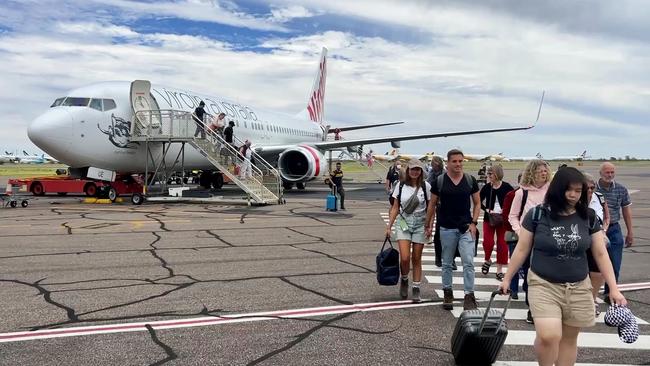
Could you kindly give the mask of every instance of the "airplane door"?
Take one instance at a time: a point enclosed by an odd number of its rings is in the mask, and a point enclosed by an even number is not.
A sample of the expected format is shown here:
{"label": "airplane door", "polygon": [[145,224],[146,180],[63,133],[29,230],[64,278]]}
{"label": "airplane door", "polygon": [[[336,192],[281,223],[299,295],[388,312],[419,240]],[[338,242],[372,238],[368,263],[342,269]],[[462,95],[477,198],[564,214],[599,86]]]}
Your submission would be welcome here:
{"label": "airplane door", "polygon": [[159,111],[159,107],[156,100],[153,97],[150,92],[151,84],[148,80],[136,80],[131,83],[130,97],[131,103],[135,118],[144,126],[148,126],[150,122],[153,127],[159,127],[161,122],[159,113],[143,113],[137,114],[137,112],[144,111]]}

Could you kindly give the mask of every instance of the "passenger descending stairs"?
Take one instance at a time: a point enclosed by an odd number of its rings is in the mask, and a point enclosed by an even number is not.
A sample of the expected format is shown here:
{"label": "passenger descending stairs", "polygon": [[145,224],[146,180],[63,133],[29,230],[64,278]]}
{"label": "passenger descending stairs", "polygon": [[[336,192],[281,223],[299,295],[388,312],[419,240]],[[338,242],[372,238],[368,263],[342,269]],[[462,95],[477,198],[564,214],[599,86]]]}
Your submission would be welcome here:
{"label": "passenger descending stairs", "polygon": [[190,112],[174,110],[138,110],[135,114],[134,122],[131,129],[131,141],[145,141],[149,143],[166,143],[181,142],[188,143],[203,155],[217,169],[245,192],[251,200],[258,204],[283,203],[281,179],[279,172],[252,149],[252,156],[254,164],[251,164],[251,176],[240,178],[234,167],[240,167],[245,163],[244,158],[235,147],[229,144],[217,133],[205,127],[205,136],[194,137],[196,124]]}

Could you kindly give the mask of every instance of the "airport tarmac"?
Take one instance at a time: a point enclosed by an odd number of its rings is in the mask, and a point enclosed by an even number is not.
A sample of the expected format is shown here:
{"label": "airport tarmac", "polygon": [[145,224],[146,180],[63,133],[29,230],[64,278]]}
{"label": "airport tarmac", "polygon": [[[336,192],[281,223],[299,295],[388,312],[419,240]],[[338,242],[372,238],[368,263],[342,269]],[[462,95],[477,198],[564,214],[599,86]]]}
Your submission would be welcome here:
{"label": "airport tarmac", "polygon": [[[79,203],[79,198],[48,196],[34,199],[28,208],[0,209],[0,318],[0,365],[79,365],[83,364],[138,365],[144,364],[209,365],[330,365],[402,364],[407,365],[453,365],[449,341],[459,312],[443,311],[434,290],[440,290],[440,270],[433,265],[431,247],[425,249],[423,296],[432,300],[417,304],[399,300],[398,288],[377,285],[374,259],[381,245],[388,207],[382,185],[374,183],[349,183],[345,211],[325,212],[325,189],[314,183],[306,190],[287,193],[287,205],[256,207],[201,204],[89,205]],[[630,346],[619,341],[615,330],[601,323],[584,331],[579,341],[578,364],[637,365],[650,363],[650,289],[625,292],[632,310],[639,319],[642,337]],[[621,282],[626,284],[649,283],[648,264],[650,255],[650,180],[646,169],[622,167],[617,178],[632,190],[635,245],[625,250]],[[510,335],[499,357],[500,365],[523,365],[534,360],[532,342],[534,327],[523,320],[524,302],[515,301],[507,315]],[[476,290],[481,300],[496,286],[493,273],[486,277],[478,273]],[[461,272],[455,271],[455,289],[460,290]]]}

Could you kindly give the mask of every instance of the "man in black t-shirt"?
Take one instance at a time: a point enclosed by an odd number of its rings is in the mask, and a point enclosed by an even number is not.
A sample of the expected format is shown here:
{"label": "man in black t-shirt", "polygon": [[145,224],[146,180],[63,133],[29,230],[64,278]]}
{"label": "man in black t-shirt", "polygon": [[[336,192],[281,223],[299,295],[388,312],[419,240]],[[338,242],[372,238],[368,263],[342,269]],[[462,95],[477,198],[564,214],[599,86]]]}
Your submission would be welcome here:
{"label": "man in black t-shirt", "polygon": [[452,288],[452,267],[455,251],[459,250],[463,267],[464,293],[464,310],[471,310],[477,308],[474,292],[474,262],[475,240],[477,233],[477,222],[480,211],[480,201],[478,185],[475,178],[463,171],[463,165],[464,155],[460,150],[455,149],[448,151],[447,173],[437,178],[431,189],[432,194],[427,211],[427,217],[425,225],[427,237],[431,235],[432,229],[432,222],[436,214],[436,207],[439,202],[438,213],[438,221],[440,225],[440,235],[442,247],[442,277],[444,297],[443,308],[452,311],[454,298]]}
{"label": "man in black t-shirt", "polygon": [[200,101],[199,105],[194,111],[193,116],[192,116],[197,126],[193,137],[197,137],[200,133],[200,135],[203,140],[206,136],[204,122],[205,111],[204,109],[205,103],[202,101]]}
{"label": "man in black t-shirt", "polygon": [[234,133],[233,128],[235,125],[234,121],[229,121],[228,128],[227,126],[224,130],[224,133],[225,141],[230,144],[232,145],[233,143],[233,135]]}
{"label": "man in black t-shirt", "polygon": [[[385,189],[389,196],[389,201],[392,194],[392,191],[395,185],[395,182],[398,182],[400,178],[401,163],[400,163],[399,159],[396,159],[393,165],[388,170],[385,182]],[[392,207],[392,200],[391,205]]]}

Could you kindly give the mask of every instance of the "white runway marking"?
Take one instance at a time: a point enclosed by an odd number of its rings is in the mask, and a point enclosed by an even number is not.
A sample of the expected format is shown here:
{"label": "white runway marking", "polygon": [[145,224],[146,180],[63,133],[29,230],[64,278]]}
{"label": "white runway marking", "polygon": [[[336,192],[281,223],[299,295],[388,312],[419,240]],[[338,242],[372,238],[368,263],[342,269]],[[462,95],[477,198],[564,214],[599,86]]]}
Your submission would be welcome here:
{"label": "white runway marking", "polygon": [[309,317],[349,313],[433,306],[439,305],[439,302],[428,302],[414,303],[409,300],[369,303],[298,309],[251,313],[233,314],[218,316],[146,322],[106,324],[90,326],[62,328],[21,332],[0,333],[0,343],[75,336],[143,331],[147,331],[147,325],[156,330],[193,327],[237,323]]}
{"label": "white runway marking", "polygon": [[[599,333],[581,332],[578,337],[578,348],[602,348],[625,349],[650,350],[650,336],[645,335],[641,335],[636,342],[629,344],[622,342],[619,338],[617,334],[609,333]],[[507,345],[525,345],[532,346],[536,335],[535,331],[510,330],[505,343]]]}
{"label": "white runway marking", "polygon": [[[536,366],[539,364],[535,361],[497,361],[491,366]],[[601,366],[605,364],[583,363],[575,363],[574,366]],[[609,366],[632,366],[634,365],[622,364],[609,364]]]}
{"label": "white runway marking", "polygon": [[[475,291],[474,293],[477,301],[488,301],[491,296],[491,292],[487,291]],[[454,290],[453,293],[455,299],[464,299],[464,292],[461,290]],[[524,302],[525,295],[521,291],[517,300],[513,299],[512,302]],[[507,297],[503,296],[497,296],[493,303],[503,301],[503,302],[507,301]],[[438,297],[443,298],[444,294],[442,290],[434,290]]]}
{"label": "white runway marking", "polygon": [[[495,278],[485,277],[480,277],[477,275],[474,281],[475,286],[477,285],[481,285],[494,286],[495,290],[501,282]],[[426,275],[425,278],[430,283],[437,283],[442,284],[442,276],[432,276]],[[463,277],[453,277],[453,284],[460,286],[464,284],[464,280]],[[519,283],[520,287],[523,283],[523,279],[519,278]],[[459,273],[463,273],[462,272],[459,268]]]}
{"label": "white runway marking", "polygon": [[[527,314],[527,309],[521,309],[509,308],[506,313],[506,320],[526,320]],[[463,310],[460,308],[451,310],[452,314],[457,318],[459,317]],[[604,311],[596,319],[596,323],[604,323]],[[648,323],[640,318],[636,318],[639,325],[647,325]],[[493,306],[492,310],[493,309],[499,312],[503,312],[503,308],[494,308]],[[484,310],[486,308],[482,307],[478,309]],[[505,302],[506,297],[503,297],[503,298]]]}

